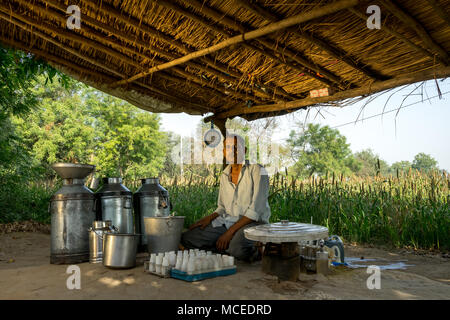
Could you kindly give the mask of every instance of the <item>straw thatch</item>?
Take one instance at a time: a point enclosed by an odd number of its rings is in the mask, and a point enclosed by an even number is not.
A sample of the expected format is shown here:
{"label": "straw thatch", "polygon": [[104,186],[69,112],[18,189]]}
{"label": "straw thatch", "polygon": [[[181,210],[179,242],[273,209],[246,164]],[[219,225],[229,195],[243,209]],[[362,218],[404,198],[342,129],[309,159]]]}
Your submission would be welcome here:
{"label": "straw thatch", "polygon": [[[191,114],[214,114],[209,119],[223,120],[228,117],[241,116],[250,120],[262,117],[282,114],[310,106],[367,95],[401,85],[450,75],[449,61],[450,37],[449,0],[378,0],[374,1],[342,0],[277,0],[248,1],[244,0],[84,0],[2,0],[0,4],[0,43],[27,51],[47,61],[56,68],[98,89],[126,100],[143,109],[155,112],[185,112]],[[367,6],[376,4],[381,8],[382,26],[380,30],[367,28]],[[66,23],[69,16],[66,12],[69,5],[78,5],[81,10],[81,29],[68,29]],[[329,97],[309,98],[309,91],[328,87],[335,93]]]}

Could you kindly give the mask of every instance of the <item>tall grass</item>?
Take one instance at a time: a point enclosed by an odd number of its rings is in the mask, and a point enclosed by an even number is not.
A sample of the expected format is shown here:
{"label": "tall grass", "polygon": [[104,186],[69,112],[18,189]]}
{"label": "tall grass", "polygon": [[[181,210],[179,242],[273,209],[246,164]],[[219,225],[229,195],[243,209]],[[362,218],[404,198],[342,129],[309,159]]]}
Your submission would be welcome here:
{"label": "tall grass", "polygon": [[[337,177],[313,178],[306,180],[299,180],[279,175],[271,177],[269,203],[271,210],[271,223],[284,219],[292,221],[308,223],[312,220],[316,224],[328,226],[330,234],[338,234],[346,241],[361,243],[386,244],[401,247],[406,246],[425,249],[434,248],[444,250],[450,250],[450,214],[449,199],[450,182],[449,176],[435,172],[430,174],[411,171],[406,174],[393,177]],[[50,216],[47,210],[50,197],[61,186],[53,180],[45,183],[4,180],[4,176],[0,184],[0,223],[33,219],[40,222],[50,223]],[[173,205],[173,209],[177,214],[186,216],[185,226],[187,226],[204,216],[213,212],[216,207],[218,192],[218,175],[209,178],[190,176],[186,177],[162,177],[161,184],[168,189]]]}
{"label": "tall grass", "polygon": [[[271,209],[271,222],[287,219],[291,221],[309,223],[312,219],[315,224],[327,226],[331,234],[341,235],[346,241],[362,243],[386,244],[398,247],[433,248],[446,250],[450,249],[450,219],[449,196],[450,182],[448,176],[435,172],[430,174],[411,171],[397,177],[341,177],[313,178],[301,181],[280,175],[271,178],[269,202]],[[213,212],[216,207],[218,187],[215,179],[199,179],[191,178],[175,185],[168,180],[163,180],[170,193],[177,214],[186,216],[186,226],[203,216]]]}

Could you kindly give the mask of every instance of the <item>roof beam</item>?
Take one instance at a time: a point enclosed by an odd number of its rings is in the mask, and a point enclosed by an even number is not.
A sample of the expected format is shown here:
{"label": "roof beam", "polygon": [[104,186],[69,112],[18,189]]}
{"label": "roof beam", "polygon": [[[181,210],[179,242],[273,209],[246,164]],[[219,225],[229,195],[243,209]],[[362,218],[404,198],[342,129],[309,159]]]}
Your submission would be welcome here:
{"label": "roof beam", "polygon": [[[357,62],[344,51],[338,47],[330,45],[326,40],[321,39],[317,36],[305,31],[301,31],[291,29],[290,32],[322,49],[334,58],[342,61],[351,67],[371,78],[377,80],[385,80],[388,78],[380,74],[366,65]],[[234,0],[240,5],[261,18],[263,18],[267,21],[274,22],[283,18],[261,7],[257,4],[251,3],[245,0]],[[315,71],[320,73],[320,71],[316,70]]]}
{"label": "roof beam", "polygon": [[[444,65],[448,65],[444,60],[425,49],[420,46],[417,45],[411,41],[403,35],[391,28],[386,25],[382,25],[381,30],[393,36],[402,41],[411,48],[415,51],[421,53],[422,55],[430,57],[434,62],[434,58],[435,59],[440,63]],[[348,10],[365,22],[367,21],[367,16],[363,13],[359,11],[354,8],[349,8]]]}
{"label": "roof beam", "polygon": [[[138,69],[142,69],[142,66],[134,60],[123,54],[105,46],[98,42],[70,32],[65,31],[63,28],[60,28],[56,34],[60,37],[76,42],[82,45],[89,46],[108,55],[126,63],[133,66]],[[25,23],[39,30],[44,30],[47,32],[55,34],[55,30],[54,28],[27,16],[18,13],[11,10],[11,8],[3,4],[0,4],[0,11]]]}
{"label": "roof beam", "polygon": [[434,40],[425,29],[417,19],[413,17],[403,8],[398,5],[395,1],[387,0],[379,0],[381,4],[407,26],[415,30],[416,34],[419,36],[422,41],[431,51],[435,53],[448,63],[449,61],[449,56],[447,52],[438,44]]}
{"label": "roof beam", "polygon": [[[272,42],[262,39],[256,40],[267,48],[274,52],[287,57],[291,59],[294,63],[286,61],[272,53],[259,48],[249,43],[244,42],[243,45],[248,48],[281,64],[298,71],[329,86],[337,88],[342,81],[339,77],[302,57],[288,48],[274,48]],[[228,16],[196,0],[186,0],[187,3],[194,8],[200,11],[206,16],[214,21],[217,21],[231,29],[243,33],[247,32],[249,28],[245,27]],[[208,22],[199,17],[191,15],[191,19],[205,26],[209,26]],[[230,34],[227,33],[222,29],[215,27],[215,31],[229,38]],[[180,12],[184,12],[185,10],[175,8],[179,8],[171,4],[171,8]],[[317,73],[321,74],[321,76],[317,75]],[[316,71],[315,73],[310,70]],[[165,3],[165,1],[160,1]]]}
{"label": "roof beam", "polygon": [[427,0],[429,4],[434,10],[441,18],[442,20],[446,22],[449,27],[450,25],[450,17],[446,10],[440,4],[437,0]]}
{"label": "roof beam", "polygon": [[[60,49],[72,55],[89,64],[104,70],[106,72],[115,75],[113,76],[108,76],[100,72],[96,72],[97,77],[103,77],[105,83],[110,83],[118,79],[116,78],[123,79],[124,75],[116,71],[110,66],[104,64],[79,53],[76,51],[62,44],[41,32],[30,28],[27,24],[13,18],[2,12],[0,12],[0,19],[6,20],[6,21],[15,25],[41,40],[51,43]],[[143,87],[161,96],[164,96],[164,99],[170,102],[183,106],[187,106],[193,110],[201,110],[201,112],[210,112],[214,109],[199,104],[185,101],[177,97],[171,92],[166,92],[159,88],[155,88],[147,84],[140,82],[136,82],[135,86]],[[48,60],[52,60],[56,63],[61,64],[60,58],[48,58],[48,54],[40,54],[38,53],[41,58]],[[13,43],[12,47],[19,47],[23,50],[34,53],[30,49],[23,46],[19,46]],[[66,64],[68,67],[74,69],[71,66]],[[93,71],[85,72],[91,74]]]}
{"label": "roof beam", "polygon": [[230,118],[246,114],[273,112],[295,109],[325,103],[362,96],[370,95],[381,91],[407,84],[439,78],[445,78],[450,76],[450,67],[449,66],[441,68],[430,69],[414,74],[400,76],[384,81],[374,82],[372,85],[354,89],[338,92],[335,94],[327,97],[307,98],[295,101],[277,104],[256,106],[249,108],[242,107],[233,109],[228,112],[218,114],[205,119],[206,122],[212,119],[219,118],[219,119]]}
{"label": "roof beam", "polygon": [[[306,75],[327,85],[337,88],[342,81],[340,78],[330,72],[311,63],[295,54],[290,54],[286,51],[285,55],[291,58],[303,67],[298,66],[293,63],[284,60],[271,53],[261,49],[247,42],[243,42],[243,46],[249,49],[257,52],[264,56],[268,57],[274,61],[305,74]],[[196,0],[188,0],[187,3],[194,8],[200,11],[206,16],[214,21],[218,21],[229,28],[244,33],[248,31],[248,29],[239,23],[235,22],[232,18],[219,12]],[[173,3],[163,0],[153,0],[160,5],[166,7],[179,13],[202,25],[207,28],[210,28],[219,34],[227,38],[237,35],[235,33],[231,34],[218,26],[206,20],[199,16],[184,9]],[[265,42],[260,40],[261,43],[271,50],[275,51],[271,43]],[[314,70],[318,73],[322,74],[322,76],[317,75],[313,72],[304,68],[305,67]],[[289,49],[283,48],[279,50],[285,49],[289,52]],[[291,97],[292,100],[297,98]]]}
{"label": "roof beam", "polygon": [[[125,33],[86,15],[82,13],[82,21],[88,24],[98,28],[105,32],[113,34],[127,42],[135,43],[137,44],[146,50],[154,51],[159,55],[171,59],[176,59],[178,56],[150,45],[138,38],[132,39]],[[127,47],[112,40],[107,37],[103,37],[100,35],[94,29],[88,29],[90,34],[107,42],[112,46],[120,48],[132,54],[135,54],[146,60],[152,60],[157,63],[164,63],[167,61],[162,61],[142,53],[135,49],[128,49]],[[212,74],[223,80],[234,83],[235,79],[211,68],[192,62],[188,62],[186,65],[204,72],[207,72]],[[59,15],[51,9],[47,9],[45,13],[65,22],[66,18]],[[65,6],[60,5],[58,1],[48,0],[49,5],[65,12]],[[257,103],[262,101],[251,95],[247,95],[246,100],[250,99],[255,101]],[[41,8],[36,3],[32,4],[28,4],[32,9]],[[263,98],[270,99],[270,95],[265,94]],[[238,91],[235,96],[242,96]],[[233,95],[233,90],[230,90],[231,95]],[[191,77],[196,77],[192,73]],[[257,94],[261,95],[259,92]]]}
{"label": "roof beam", "polygon": [[149,69],[147,71],[141,72],[127,79],[116,82],[115,85],[122,85],[136,80],[158,71],[164,70],[191,60],[200,57],[207,55],[238,43],[258,38],[277,31],[285,29],[294,25],[334,13],[338,11],[352,7],[358,4],[358,0],[342,0],[322,6],[304,13],[285,19],[261,28],[256,29],[247,33],[243,34],[227,39],[205,49],[199,50],[178,59],[173,60],[167,63],[156,66]]}
{"label": "roof beam", "polygon": [[[110,16],[123,23],[130,25],[140,31],[157,40],[169,45],[173,46],[185,54],[195,52],[189,46],[154,28],[131,16],[124,16],[122,12],[107,3],[98,4],[92,1],[87,0],[83,1],[77,0],[72,1],[85,5],[89,5],[97,11]],[[241,78],[242,74],[231,69],[217,61],[212,60],[208,57],[203,57],[199,60],[205,64],[205,67],[191,61],[185,64],[191,66],[202,71],[210,73],[225,81],[231,82],[237,86],[236,80]],[[142,41],[137,36],[135,40],[127,36],[126,38],[132,43],[136,43],[167,58],[172,59],[180,58],[177,55],[167,52]],[[286,101],[276,97],[278,96],[293,99],[285,93],[281,91],[274,96],[258,88],[254,88],[254,94],[260,97],[277,101]],[[56,6],[59,1],[53,0],[47,0],[49,5]],[[120,30],[114,29],[113,33],[116,35],[121,35]],[[89,22],[93,22],[91,18]]]}

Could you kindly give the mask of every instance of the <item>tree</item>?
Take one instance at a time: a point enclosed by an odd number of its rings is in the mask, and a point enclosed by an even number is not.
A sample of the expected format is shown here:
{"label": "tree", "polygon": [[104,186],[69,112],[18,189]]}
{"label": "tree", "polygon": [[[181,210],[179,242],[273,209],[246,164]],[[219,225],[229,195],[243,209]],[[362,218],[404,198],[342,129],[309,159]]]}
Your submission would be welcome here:
{"label": "tree", "polygon": [[37,107],[39,103],[38,95],[32,89],[36,84],[39,76],[44,75],[46,83],[49,81],[52,82],[55,75],[58,75],[58,81],[65,86],[68,86],[70,81],[68,77],[60,73],[43,61],[35,59],[33,55],[17,50],[8,49],[0,45],[0,120],[5,119],[8,114],[14,114],[16,115],[23,114],[32,109]]}
{"label": "tree", "polygon": [[[63,89],[58,83],[46,84],[41,83],[35,90],[42,98],[39,108],[32,110],[26,119],[18,117],[14,118],[14,123],[21,140],[29,151],[36,165],[48,169],[53,162],[71,162],[90,163],[96,165],[96,172],[101,176],[120,176],[126,179],[135,179],[158,175],[160,169],[162,168],[166,149],[166,135],[159,130],[159,117],[154,114],[141,110],[119,99],[100,92],[78,83],[70,90]],[[44,170],[51,174],[52,170]]]}
{"label": "tree", "polygon": [[403,171],[404,172],[408,172],[412,165],[411,164],[409,161],[400,161],[393,163],[391,167],[391,173],[396,173],[398,169],[399,172]]}
{"label": "tree", "polygon": [[359,163],[359,168],[353,170],[355,174],[362,176],[375,176],[378,174],[385,175],[389,173],[389,165],[376,154],[370,149],[366,149],[356,153],[354,155],[355,160]]}
{"label": "tree", "polygon": [[341,135],[338,130],[331,129],[328,125],[322,127],[318,124],[308,124],[307,130],[301,132],[291,131],[288,143],[291,149],[291,154],[296,163],[294,166],[294,171],[298,176],[307,177],[315,174],[320,175],[324,175],[328,172],[342,173],[347,174],[351,172],[350,168],[356,165],[349,146],[346,142],[345,136]]}
{"label": "tree", "polygon": [[430,155],[424,153],[420,153],[415,156],[412,164],[412,168],[418,170],[429,171],[433,169],[438,169],[437,166],[437,161]]}

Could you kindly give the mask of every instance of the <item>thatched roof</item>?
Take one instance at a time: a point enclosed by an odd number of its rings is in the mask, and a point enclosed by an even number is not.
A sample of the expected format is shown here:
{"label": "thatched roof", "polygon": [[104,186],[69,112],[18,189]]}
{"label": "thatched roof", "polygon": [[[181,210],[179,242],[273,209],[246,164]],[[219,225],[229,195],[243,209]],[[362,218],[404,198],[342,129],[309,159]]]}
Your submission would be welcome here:
{"label": "thatched roof", "polygon": [[[406,84],[450,75],[449,59],[450,37],[449,0],[375,0],[370,2],[354,0],[276,0],[247,1],[243,0],[104,0],[100,1],[52,0],[2,0],[0,4],[0,43],[33,53],[75,78],[112,95],[122,98],[143,109],[155,112],[185,112],[191,114],[213,113],[215,119],[239,116],[249,119],[281,114],[314,105],[356,97]],[[367,28],[367,6],[375,4],[381,8],[382,26],[380,30]],[[81,10],[81,29],[69,29],[66,25],[69,16],[66,12],[69,5],[78,5]],[[329,87],[332,96],[311,98],[309,91]]]}

